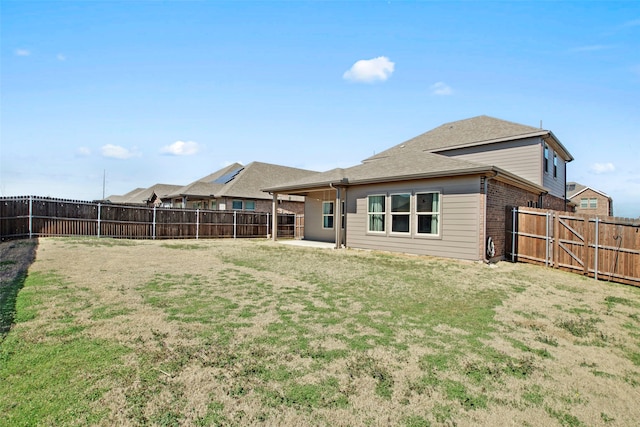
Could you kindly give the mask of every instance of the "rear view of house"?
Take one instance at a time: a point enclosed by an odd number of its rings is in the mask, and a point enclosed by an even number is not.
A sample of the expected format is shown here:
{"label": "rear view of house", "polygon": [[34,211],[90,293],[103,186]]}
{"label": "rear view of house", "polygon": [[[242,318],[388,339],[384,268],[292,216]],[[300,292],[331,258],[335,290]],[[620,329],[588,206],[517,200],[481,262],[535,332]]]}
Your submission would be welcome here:
{"label": "rear view of house", "polygon": [[505,256],[505,226],[507,206],[525,205],[565,210],[566,164],[574,159],[551,131],[518,124],[486,116],[481,116],[445,124],[366,159],[361,164],[345,169],[336,169],[264,189],[274,194],[274,201],[283,194],[305,196],[305,239],[334,242],[338,248],[344,246],[475,260],[498,258]]}

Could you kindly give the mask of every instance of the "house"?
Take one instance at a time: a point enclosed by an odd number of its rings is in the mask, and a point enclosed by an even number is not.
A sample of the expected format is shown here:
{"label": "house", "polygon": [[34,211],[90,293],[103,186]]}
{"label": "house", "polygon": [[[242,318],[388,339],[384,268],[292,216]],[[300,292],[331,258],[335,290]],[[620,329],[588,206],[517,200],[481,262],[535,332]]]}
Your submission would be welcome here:
{"label": "house", "polygon": [[567,197],[575,206],[575,212],[589,214],[600,216],[613,216],[613,201],[611,197],[600,191],[590,187],[574,182],[568,182],[566,186]]}
{"label": "house", "polygon": [[473,260],[500,258],[505,256],[505,225],[508,207],[526,205],[566,211],[567,203],[565,196],[566,164],[574,159],[551,131],[510,122],[486,116],[479,116],[445,124],[366,159],[361,164],[345,169],[336,169],[311,175],[276,186],[265,186],[264,190],[273,193],[274,204],[282,194],[305,196],[305,239],[333,242],[338,247],[372,249]]}
{"label": "house", "polygon": [[181,185],[156,184],[148,188],[137,188],[123,195],[112,195],[107,198],[106,201],[117,204],[121,204],[135,206],[146,206],[150,207],[157,206],[164,206],[171,202],[165,195],[182,187]]}
{"label": "house", "polygon": [[[239,210],[265,212],[272,212],[272,195],[260,189],[265,186],[274,186],[289,181],[300,179],[318,173],[313,171],[259,162],[252,162],[245,166],[239,163],[234,163],[215,172],[169,193],[166,197],[171,200],[171,206],[196,209],[227,210]],[[282,213],[294,213],[301,214],[304,210],[304,197],[293,195],[280,195],[277,201],[276,211]]]}

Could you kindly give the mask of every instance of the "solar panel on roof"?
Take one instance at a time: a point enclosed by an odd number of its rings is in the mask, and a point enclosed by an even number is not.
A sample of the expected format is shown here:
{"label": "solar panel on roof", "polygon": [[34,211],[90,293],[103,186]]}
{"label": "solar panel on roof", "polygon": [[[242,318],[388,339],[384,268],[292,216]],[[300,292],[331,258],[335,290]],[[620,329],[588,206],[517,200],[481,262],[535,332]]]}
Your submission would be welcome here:
{"label": "solar panel on roof", "polygon": [[244,169],[243,167],[239,167],[226,174],[223,175],[212,181],[210,183],[225,184],[232,180],[240,171]]}

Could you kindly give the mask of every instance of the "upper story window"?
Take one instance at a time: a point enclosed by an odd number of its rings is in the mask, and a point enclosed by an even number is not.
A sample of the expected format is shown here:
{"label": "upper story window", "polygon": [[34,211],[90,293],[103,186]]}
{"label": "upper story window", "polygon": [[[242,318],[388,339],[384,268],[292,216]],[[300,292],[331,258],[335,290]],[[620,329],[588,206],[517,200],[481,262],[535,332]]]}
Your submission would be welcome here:
{"label": "upper story window", "polygon": [[372,195],[367,197],[368,232],[384,232],[385,229],[386,195]]}
{"label": "upper story window", "polygon": [[597,208],[597,198],[581,198],[580,203],[580,208],[584,209],[591,208]]}
{"label": "upper story window", "polygon": [[556,153],[554,151],[553,156],[553,177],[556,178],[558,177],[558,158]]}
{"label": "upper story window", "polygon": [[410,233],[410,227],[411,195],[407,193],[408,194],[395,194],[391,195],[391,231],[399,233]]}
{"label": "upper story window", "polygon": [[334,220],[334,202],[330,201],[324,201],[322,204],[322,208],[323,228],[328,229],[333,228]]}
{"label": "upper story window", "polygon": [[544,149],[544,172],[547,173],[549,172],[549,149],[548,145],[545,144]]}

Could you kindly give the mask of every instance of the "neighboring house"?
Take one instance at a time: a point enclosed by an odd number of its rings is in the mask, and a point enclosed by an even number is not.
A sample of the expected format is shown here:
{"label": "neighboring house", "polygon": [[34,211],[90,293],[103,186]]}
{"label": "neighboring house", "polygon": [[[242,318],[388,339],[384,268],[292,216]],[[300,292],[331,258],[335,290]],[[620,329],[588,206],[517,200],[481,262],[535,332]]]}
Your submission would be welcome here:
{"label": "neighboring house", "polygon": [[611,197],[600,191],[584,185],[574,182],[568,182],[566,186],[567,197],[575,206],[575,212],[600,216],[613,216],[613,201]]}
{"label": "neighboring house", "polygon": [[170,200],[166,195],[182,187],[181,185],[155,184],[154,186],[147,188],[137,188],[121,196],[116,195],[112,195],[107,198],[106,201],[117,204],[120,204],[136,206],[146,206],[150,207],[157,206],[163,206],[171,202]]}
{"label": "neighboring house", "polygon": [[506,211],[509,206],[534,206],[562,210],[566,210],[567,202],[565,196],[566,164],[574,159],[552,132],[485,116],[480,116],[443,125],[364,160],[360,165],[315,174],[277,186],[265,186],[264,190],[274,193],[274,201],[283,194],[305,195],[305,239],[334,242],[337,246],[382,250],[474,260],[505,257]]}
{"label": "neighboring house", "polygon": [[[194,209],[229,210],[239,210],[265,212],[272,212],[272,195],[260,189],[266,186],[274,186],[286,182],[303,178],[318,172],[259,162],[252,162],[245,166],[238,163],[232,164],[183,187],[176,189],[167,195],[173,207],[178,207]],[[293,195],[280,195],[276,209],[280,213],[294,213],[301,214],[304,210],[304,197]]]}

